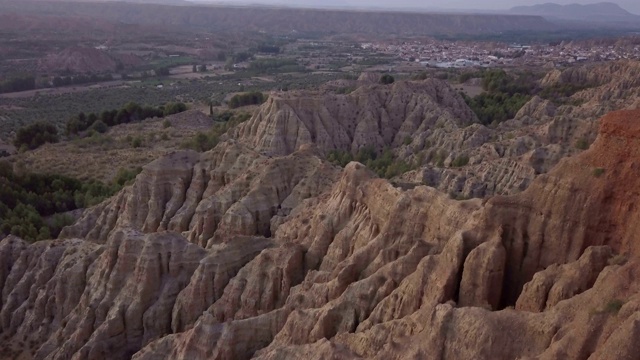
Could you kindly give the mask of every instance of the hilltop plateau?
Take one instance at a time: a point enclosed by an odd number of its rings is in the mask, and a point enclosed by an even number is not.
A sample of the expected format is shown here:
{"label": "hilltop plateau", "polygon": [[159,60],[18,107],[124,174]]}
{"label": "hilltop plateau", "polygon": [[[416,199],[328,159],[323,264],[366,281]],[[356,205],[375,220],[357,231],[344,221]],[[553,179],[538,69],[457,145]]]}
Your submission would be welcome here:
{"label": "hilltop plateau", "polygon": [[[119,169],[124,168],[136,168],[147,164],[152,161],[173,151],[179,150],[185,142],[194,137],[199,132],[207,131],[213,124],[212,119],[197,110],[169,116],[165,119],[159,118],[153,118],[137,123],[124,124],[112,127],[107,134],[98,134],[88,137],[75,139],[54,144],[47,144],[35,150],[16,155],[17,166],[27,171],[38,173],[54,173],[81,179],[93,179],[107,182],[112,180]],[[132,142],[136,139],[140,139],[140,144],[134,147]]]}
{"label": "hilltop plateau", "polygon": [[111,54],[92,48],[87,48],[75,47],[65,49],[58,53],[50,54],[39,62],[39,69],[46,72],[63,71],[71,73],[102,73],[115,71],[119,65],[130,67],[142,64],[142,60],[134,55],[125,55]]}

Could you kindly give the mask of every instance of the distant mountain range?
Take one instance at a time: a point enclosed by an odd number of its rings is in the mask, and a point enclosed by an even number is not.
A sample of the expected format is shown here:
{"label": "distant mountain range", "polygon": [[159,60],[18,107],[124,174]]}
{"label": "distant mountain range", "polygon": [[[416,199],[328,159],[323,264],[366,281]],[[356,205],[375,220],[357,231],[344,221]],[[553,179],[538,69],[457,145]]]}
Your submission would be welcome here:
{"label": "distant mountain range", "polygon": [[516,16],[504,14],[448,14],[370,11],[311,10],[302,8],[254,7],[193,5],[189,6],[176,6],[168,10],[166,5],[128,3],[119,1],[89,2],[6,0],[0,0],[0,14],[26,13],[31,14],[38,13],[57,16],[88,18],[98,18],[102,20],[130,24],[161,26],[168,28],[193,29],[217,32],[265,32],[275,34],[307,33],[312,34],[336,34],[405,35],[482,35],[507,33],[515,31],[530,32],[547,31],[558,27],[539,16]]}
{"label": "distant mountain range", "polygon": [[612,23],[635,23],[640,24],[640,16],[631,13],[625,10],[615,3],[609,2],[603,2],[591,4],[576,4],[562,5],[554,3],[547,3],[530,6],[523,6],[513,7],[509,12],[513,14],[526,15],[535,15],[544,17],[550,20],[563,20],[587,22]]}

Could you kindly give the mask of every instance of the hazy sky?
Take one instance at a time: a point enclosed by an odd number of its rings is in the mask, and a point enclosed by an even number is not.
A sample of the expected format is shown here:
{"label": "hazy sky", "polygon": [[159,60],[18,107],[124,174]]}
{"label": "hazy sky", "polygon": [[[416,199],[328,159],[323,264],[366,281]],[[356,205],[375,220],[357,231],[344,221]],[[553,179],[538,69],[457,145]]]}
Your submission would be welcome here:
{"label": "hazy sky", "polygon": [[[533,5],[548,2],[552,2],[560,4],[567,4],[576,3],[585,4],[598,2],[600,1],[576,0],[487,0],[483,1],[473,0],[452,0],[448,1],[420,0],[395,0],[391,1],[387,0],[208,0],[211,1],[233,3],[271,3],[297,5],[349,6],[368,7],[416,7],[432,9],[471,9],[494,10],[501,10],[508,9],[514,6],[523,5]],[[620,0],[613,1],[625,9],[636,14],[640,14],[640,0]],[[195,1],[208,1],[206,0],[192,0]]]}

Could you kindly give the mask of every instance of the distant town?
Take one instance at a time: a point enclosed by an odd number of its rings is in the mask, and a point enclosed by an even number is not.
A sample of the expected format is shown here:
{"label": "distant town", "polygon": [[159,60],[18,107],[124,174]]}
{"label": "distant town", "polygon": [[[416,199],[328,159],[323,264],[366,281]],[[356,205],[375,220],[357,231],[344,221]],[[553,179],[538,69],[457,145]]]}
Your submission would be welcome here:
{"label": "distant town", "polygon": [[406,61],[417,62],[425,66],[443,68],[487,67],[524,66],[544,66],[549,67],[570,65],[581,62],[591,62],[627,59],[640,59],[640,45],[625,46],[603,45],[592,46],[580,43],[560,43],[553,45],[533,45],[507,44],[484,42],[460,42],[433,40],[363,43],[360,47],[376,52],[398,57]]}

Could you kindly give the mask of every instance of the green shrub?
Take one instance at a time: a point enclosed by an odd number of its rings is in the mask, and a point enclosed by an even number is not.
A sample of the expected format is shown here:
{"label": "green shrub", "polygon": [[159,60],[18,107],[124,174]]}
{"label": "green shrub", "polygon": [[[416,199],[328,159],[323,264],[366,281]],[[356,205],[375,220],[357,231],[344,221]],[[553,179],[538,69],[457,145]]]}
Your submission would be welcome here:
{"label": "green shrub", "polygon": [[104,184],[96,181],[82,182],[76,179],[55,175],[43,175],[27,173],[19,175],[13,173],[11,167],[5,164],[0,164],[0,237],[12,234],[29,241],[43,240],[56,237],[64,226],[68,225],[74,220],[64,213],[79,208],[90,206],[98,203],[112,195],[120,188],[116,185]]}
{"label": "green shrub", "polygon": [[618,313],[624,304],[623,300],[617,299],[611,299],[605,306],[603,310],[603,312],[610,313]]}
{"label": "green shrub", "polygon": [[395,81],[394,77],[388,74],[385,74],[381,76],[379,81],[381,85],[382,84],[386,85],[394,83]]}
{"label": "green shrub", "polygon": [[231,111],[224,111],[222,112],[215,112],[211,114],[211,116],[214,121],[221,122],[227,122],[233,118],[235,114]]}
{"label": "green shrub", "polygon": [[431,155],[432,160],[435,164],[436,167],[444,167],[444,161],[448,158],[448,154],[445,150],[441,149],[436,151],[432,151],[432,157]]}
{"label": "green shrub", "polygon": [[607,264],[610,265],[623,265],[627,263],[628,259],[629,259],[627,254],[618,254],[608,259]]}
{"label": "green shrub", "polygon": [[218,141],[217,137],[209,136],[203,132],[198,132],[193,140],[194,150],[203,152],[211,149],[217,145]]}
{"label": "green shrub", "polygon": [[338,94],[349,94],[356,90],[356,87],[342,87],[336,90],[337,95]]}
{"label": "green shrub", "polygon": [[589,148],[589,144],[587,140],[583,138],[579,139],[578,139],[575,144],[575,147],[580,150],[585,150]]}
{"label": "green shrub", "polygon": [[459,193],[452,191],[450,193],[449,191],[449,196],[451,199],[460,201],[463,200],[468,200],[469,198]]}
{"label": "green shrub", "polygon": [[[93,129],[97,130],[94,126],[104,129],[104,127],[114,126],[119,124],[142,121],[149,118],[166,116],[182,112],[187,110],[186,104],[179,102],[170,102],[161,107],[141,106],[133,102],[129,102],[119,109],[103,111],[99,116],[93,112],[86,115],[83,111],[70,118],[66,124],[66,134],[73,135],[88,129]],[[106,128],[104,131],[97,132],[106,132]]]}
{"label": "green shrub", "polygon": [[117,174],[113,181],[116,185],[123,186],[131,184],[138,174],[142,171],[142,167],[138,167],[134,169],[129,169],[123,168],[119,169]]}
{"label": "green shrub", "polygon": [[167,119],[165,119],[162,123],[163,128],[166,128],[164,129],[171,127],[172,125],[171,121],[170,121]]}
{"label": "green shrub", "polygon": [[531,96],[537,92],[537,83],[536,75],[530,72],[522,72],[509,74],[501,69],[494,69],[492,70],[483,70],[476,72],[464,73],[459,76],[459,80],[465,81],[473,77],[477,77],[482,78],[482,84],[484,92],[472,98],[469,97],[463,93],[460,94],[477,116],[482,124],[487,125],[494,123],[499,123],[509,119],[513,118],[523,105],[530,100]]}
{"label": "green shrub", "polygon": [[164,108],[163,115],[166,116],[179,113],[187,110],[187,108],[185,104],[181,102],[177,102],[173,103],[173,102],[165,105]]}
{"label": "green shrub", "polygon": [[344,167],[351,161],[357,161],[365,165],[371,170],[377,173],[379,177],[391,178],[409,171],[413,169],[415,165],[396,158],[388,147],[379,156],[377,152],[372,146],[366,146],[359,150],[355,157],[348,152],[337,150],[330,151],[327,155],[327,160],[334,164]]}
{"label": "green shrub", "polygon": [[251,105],[257,105],[261,104],[266,101],[267,97],[261,92],[247,92],[249,93],[238,94],[234,95],[229,101],[228,104],[229,108],[233,109],[244,106]]}
{"label": "green shrub", "polygon": [[451,166],[454,167],[461,167],[467,165],[469,161],[469,157],[465,155],[463,155],[456,158],[451,162]]}
{"label": "green shrub", "polygon": [[593,176],[598,177],[602,176],[605,172],[605,169],[601,168],[597,168],[593,170]]}
{"label": "green shrub", "polygon": [[499,123],[514,117],[517,113],[531,98],[529,95],[524,95],[519,93],[513,94],[498,92],[485,92],[471,98],[462,93],[463,98],[474,112],[482,124],[487,125],[494,123]]}
{"label": "green shrub", "polygon": [[141,137],[138,136],[132,139],[131,146],[134,148],[138,148],[143,146],[143,141]]}
{"label": "green shrub", "polygon": [[228,121],[220,123],[220,122],[214,124],[211,130],[206,133],[199,132],[192,138],[182,144],[182,148],[190,149],[201,152],[208,151],[217,145],[221,136],[233,127],[249,119],[251,115],[247,113],[234,113]]}
{"label": "green shrub", "polygon": [[108,127],[103,121],[99,120],[98,120],[91,125],[90,130],[93,130],[97,132],[98,133],[104,133],[108,131]]}
{"label": "green shrub", "polygon": [[17,133],[14,142],[15,147],[18,148],[25,146],[29,149],[34,149],[46,143],[54,143],[58,142],[58,129],[52,124],[44,122],[37,122],[20,128]]}

